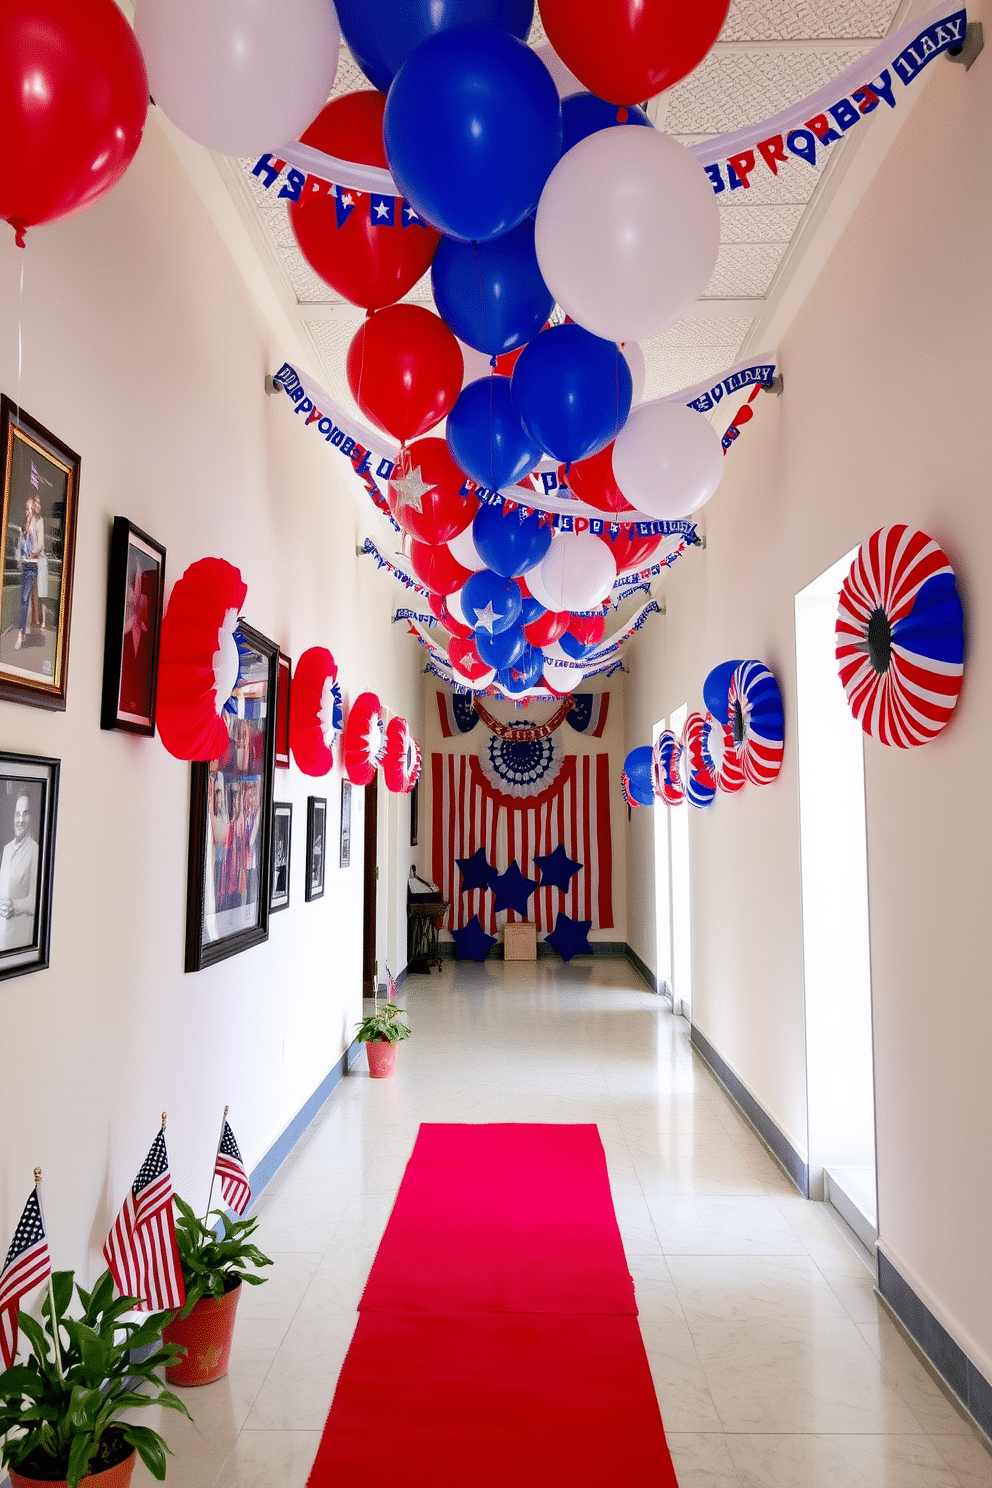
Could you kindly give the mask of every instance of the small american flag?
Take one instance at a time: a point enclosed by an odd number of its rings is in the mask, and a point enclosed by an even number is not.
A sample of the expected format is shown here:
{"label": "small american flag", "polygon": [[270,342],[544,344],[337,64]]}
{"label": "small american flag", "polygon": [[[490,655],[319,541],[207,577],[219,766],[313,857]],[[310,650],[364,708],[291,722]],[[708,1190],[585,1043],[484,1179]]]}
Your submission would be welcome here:
{"label": "small american flag", "polygon": [[18,1312],[20,1300],[31,1289],[48,1278],[51,1272],[51,1263],[38,1192],[37,1185],[29,1197],[13,1237],[0,1278],[0,1354],[6,1369],[13,1365],[17,1349],[18,1331]]}
{"label": "small american flag", "polygon": [[220,1180],[222,1194],[226,1204],[238,1214],[243,1215],[251,1200],[251,1190],[246,1170],[231,1127],[225,1119],[222,1136],[215,1163],[215,1174]]}
{"label": "small american flag", "polygon": [[172,1204],[173,1194],[164,1131],[159,1131],[107,1239],[103,1252],[120,1294],[139,1298],[150,1311],[178,1310],[185,1303],[185,1292],[176,1242]]}

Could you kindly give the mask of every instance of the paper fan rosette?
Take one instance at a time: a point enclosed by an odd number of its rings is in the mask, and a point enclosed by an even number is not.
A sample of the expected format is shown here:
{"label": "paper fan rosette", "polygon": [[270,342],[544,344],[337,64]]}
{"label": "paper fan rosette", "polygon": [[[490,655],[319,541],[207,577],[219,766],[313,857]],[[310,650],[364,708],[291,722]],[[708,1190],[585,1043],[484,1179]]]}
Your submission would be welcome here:
{"label": "paper fan rosette", "polygon": [[229,731],[222,713],[237,685],[240,671],[240,657],[235,631],[248,590],[238,569],[224,560],[210,557],[193,562],[174,586],[162,625],[157,686],[157,723],[164,747],[178,759],[205,761],[219,758],[229,749]]}
{"label": "paper fan rosette", "polygon": [[383,775],[388,789],[395,793],[410,793],[421,774],[421,752],[420,747],[413,735],[405,718],[395,717],[389,723],[386,729],[385,751],[382,762]]}
{"label": "paper fan rosette", "polygon": [[303,773],[313,777],[325,776],[333,765],[333,746],[341,733],[343,718],[343,698],[337,679],[337,667],[332,654],[326,647],[311,647],[300,656],[295,669],[291,691],[290,728],[290,746],[296,763]]}
{"label": "paper fan rosette", "polygon": [[780,772],[784,750],[784,709],[778,683],[770,669],[757,659],[740,663],[734,672],[729,693],[729,721],[737,754],[746,779],[757,785],[769,785]]}
{"label": "paper fan rosette", "polygon": [[878,530],[862,545],[841,590],[836,628],[836,654],[840,675],[852,712],[866,733],[885,744],[905,748],[926,744],[944,729],[955,707],[962,685],[964,649],[963,613],[952,567],[940,547],[926,534],[902,524]]}
{"label": "paper fan rosette", "polygon": [[351,708],[345,728],[343,742],[345,771],[350,781],[357,786],[364,786],[370,783],[383,756],[386,746],[385,731],[379,698],[371,692],[364,692],[357,697]]}
{"label": "paper fan rosette", "polygon": [[652,752],[652,780],[655,792],[667,806],[678,806],[685,800],[684,790],[679,774],[679,765],[682,749],[681,742],[672,730],[664,730],[655,742]]}
{"label": "paper fan rosette", "polygon": [[708,711],[705,717],[702,738],[702,750],[704,762],[712,775],[718,790],[733,794],[743,788],[745,781],[743,767],[736,750],[732,728]]}
{"label": "paper fan rosette", "polygon": [[698,711],[688,714],[683,730],[682,741],[681,773],[685,791],[685,798],[689,804],[698,809],[703,809],[711,805],[716,793],[716,781],[704,753],[703,743],[706,726],[705,716]]}

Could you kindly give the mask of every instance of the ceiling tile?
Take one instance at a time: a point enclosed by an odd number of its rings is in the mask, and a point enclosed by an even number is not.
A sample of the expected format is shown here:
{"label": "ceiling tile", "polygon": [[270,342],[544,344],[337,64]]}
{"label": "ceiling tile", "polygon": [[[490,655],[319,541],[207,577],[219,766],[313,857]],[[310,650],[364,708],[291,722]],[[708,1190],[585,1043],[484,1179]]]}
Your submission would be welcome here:
{"label": "ceiling tile", "polygon": [[724,41],[753,40],[773,40],[871,38],[885,36],[897,8],[897,0],[795,0],[790,4],[779,4],[772,0],[733,0],[720,39]]}
{"label": "ceiling tile", "polygon": [[668,93],[664,127],[671,134],[696,136],[730,132],[773,115],[817,90],[865,54],[863,49],[836,49],[822,52],[806,51],[711,53],[696,70]]}
{"label": "ceiling tile", "polygon": [[714,298],[765,297],[788,244],[751,244],[723,244],[720,249],[715,270],[703,299]]}

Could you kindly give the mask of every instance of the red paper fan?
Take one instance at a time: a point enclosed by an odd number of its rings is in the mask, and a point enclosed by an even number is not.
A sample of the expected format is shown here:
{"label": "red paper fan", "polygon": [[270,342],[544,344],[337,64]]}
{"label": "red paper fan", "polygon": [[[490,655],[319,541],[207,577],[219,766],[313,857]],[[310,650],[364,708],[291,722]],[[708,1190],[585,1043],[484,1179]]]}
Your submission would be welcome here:
{"label": "red paper fan", "polygon": [[175,585],[162,626],[157,689],[157,720],[162,743],[178,759],[207,761],[221,757],[229,747],[229,734],[222,713],[239,679],[239,655],[234,633],[248,591],[237,568],[221,559],[210,557],[194,562]]}
{"label": "red paper fan", "polygon": [[715,781],[718,790],[728,793],[734,793],[742,789],[745,783],[744,769],[735,745],[733,731],[729,724],[723,723],[711,713],[707,711],[702,738],[703,758]]}
{"label": "red paper fan", "polygon": [[337,668],[332,653],[324,647],[312,647],[302,654],[296,666],[291,693],[290,746],[298,767],[308,776],[323,776],[329,772],[333,763],[332,749],[341,732],[343,713],[342,694],[337,682]]}
{"label": "red paper fan", "polygon": [[364,692],[357,697],[350,711],[344,733],[344,765],[347,776],[354,785],[365,786],[371,782],[385,750],[385,733],[379,698],[371,692]]}
{"label": "red paper fan", "polygon": [[410,793],[419,778],[421,770],[421,750],[404,717],[396,717],[391,720],[386,729],[386,742],[382,765],[384,779],[389,790],[395,793]]}

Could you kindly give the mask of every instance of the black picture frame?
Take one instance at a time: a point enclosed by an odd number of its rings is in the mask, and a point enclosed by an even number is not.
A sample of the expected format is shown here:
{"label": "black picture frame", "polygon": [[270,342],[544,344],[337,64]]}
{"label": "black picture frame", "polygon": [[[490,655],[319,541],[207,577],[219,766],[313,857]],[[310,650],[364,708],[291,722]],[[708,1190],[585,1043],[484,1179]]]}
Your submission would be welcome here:
{"label": "black picture frame", "polygon": [[275,802],[273,807],[272,862],[270,878],[270,914],[287,909],[290,903],[292,812],[292,802]]}
{"label": "black picture frame", "polygon": [[185,962],[186,972],[195,972],[266,941],[269,929],[277,645],[241,619],[236,630],[241,669],[238,684],[223,716],[228,723],[229,747],[222,759],[192,763]]}
{"label": "black picture frame", "polygon": [[165,586],[166,549],[125,517],[115,516],[112,529],[108,581],[101,722],[103,730],[120,730],[144,736],[154,736],[157,671]]}
{"label": "black picture frame", "polygon": [[277,660],[276,729],[275,752],[274,759],[276,768],[289,768],[291,763],[290,748],[290,697],[292,664],[291,659],[280,650]]}
{"label": "black picture frame", "polygon": [[339,864],[340,868],[346,868],[350,866],[351,858],[352,784],[348,779],[342,779],[341,786],[340,843]]}
{"label": "black picture frame", "polygon": [[323,896],[325,891],[327,807],[327,799],[309,796],[308,803],[306,863],[307,867],[305,893],[306,900],[310,902]]}
{"label": "black picture frame", "polygon": [[[0,396],[0,454],[2,474],[1,528],[4,560],[0,569],[0,699],[56,711],[65,711],[66,699],[80,457],[5,395]],[[38,505],[29,523],[26,507],[28,500]]]}
{"label": "black picture frame", "polygon": [[410,793],[410,846],[418,846],[419,822],[419,798],[420,782],[418,778]]}
{"label": "black picture frame", "polygon": [[[55,848],[60,772],[60,760],[0,751],[0,941],[0,980],[47,968],[49,964]],[[20,800],[28,798],[26,821],[20,815]],[[24,830],[18,839],[18,826]]]}

